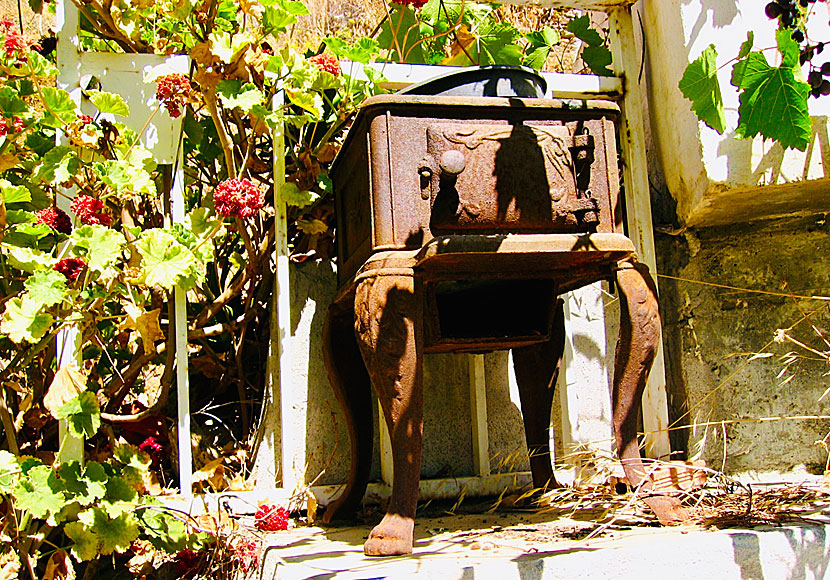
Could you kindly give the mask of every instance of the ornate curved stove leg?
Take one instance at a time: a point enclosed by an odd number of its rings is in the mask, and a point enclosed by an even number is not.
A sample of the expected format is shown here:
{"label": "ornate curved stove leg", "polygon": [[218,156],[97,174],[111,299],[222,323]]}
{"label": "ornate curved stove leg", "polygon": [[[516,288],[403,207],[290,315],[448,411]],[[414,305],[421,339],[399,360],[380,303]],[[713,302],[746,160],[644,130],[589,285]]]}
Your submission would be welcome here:
{"label": "ornate curved stove leg", "polygon": [[364,546],[366,555],[398,555],[412,552],[414,519],[416,508],[420,475],[423,422],[422,355],[422,324],[420,292],[412,275],[403,275],[398,272],[385,273],[381,270],[369,273],[357,286],[355,304],[355,330],[362,354],[390,432],[393,458],[393,483],[392,494],[386,515],[372,531]]}
{"label": "ornate curved stove leg", "polygon": [[529,454],[534,488],[544,490],[559,487],[553,473],[551,462],[549,436],[552,403],[564,349],[565,331],[563,301],[555,298],[555,311],[551,339],[546,342],[531,346],[516,348],[512,351],[516,380],[519,391],[527,445]]}
{"label": "ornate curved stove leg", "polygon": [[346,488],[336,500],[329,504],[323,517],[323,523],[329,523],[336,519],[351,518],[360,505],[367,486],[371,467],[373,440],[373,423],[370,381],[359,350],[354,331],[354,310],[352,304],[342,305],[334,304],[328,310],[323,330],[324,338],[323,356],[329,378],[336,396],[343,410],[350,443],[351,466],[349,478]]}
{"label": "ornate curved stove leg", "polygon": [[660,319],[655,285],[645,264],[625,262],[617,273],[617,284],[620,294],[620,333],[616,353],[612,402],[613,406],[613,426],[617,449],[630,485],[635,488],[642,484],[641,491],[646,492],[645,501],[663,524],[676,524],[686,519],[687,515],[677,498],[663,495],[648,495],[652,484],[648,481],[643,482],[648,472],[641,458],[637,435],[637,429],[643,391],[660,341]]}

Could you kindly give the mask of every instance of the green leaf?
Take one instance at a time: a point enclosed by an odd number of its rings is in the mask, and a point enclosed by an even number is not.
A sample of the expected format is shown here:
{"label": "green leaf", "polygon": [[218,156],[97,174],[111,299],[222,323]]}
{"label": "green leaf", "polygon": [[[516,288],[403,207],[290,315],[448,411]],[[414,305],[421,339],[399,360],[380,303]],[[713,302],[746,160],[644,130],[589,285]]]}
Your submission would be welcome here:
{"label": "green leaf", "polygon": [[12,225],[16,224],[31,223],[37,223],[37,217],[34,213],[23,210],[7,210],[6,215],[6,219],[7,223]]}
{"label": "green leaf", "polygon": [[44,307],[52,306],[63,301],[67,293],[66,278],[62,273],[50,269],[48,270],[38,270],[25,281],[24,285],[30,298],[35,302],[40,304]]}
{"label": "green leaf", "polygon": [[384,21],[377,39],[380,48],[389,50],[392,55],[392,60],[416,64],[425,64],[421,43],[416,44],[421,36],[417,33],[418,24],[414,10],[409,6],[398,4],[392,4],[391,16]]}
{"label": "green leaf", "polygon": [[66,500],[62,484],[51,467],[42,465],[32,468],[19,480],[12,493],[16,501],[16,508],[29,512],[34,518],[43,519],[53,519],[54,515],[61,511]]}
{"label": "green leaf", "polygon": [[741,92],[740,97],[738,135],[745,137],[753,137],[758,135],[778,141],[783,147],[806,150],[811,138],[811,123],[807,103],[810,88],[808,84],[798,80],[799,71],[793,66],[771,67],[762,52],[752,52],[747,56],[745,64],[739,77]]}
{"label": "green leaf", "polygon": [[121,95],[97,90],[88,90],[84,93],[101,113],[109,113],[127,118],[130,114],[129,107]]}
{"label": "green leaf", "polygon": [[41,93],[42,97],[47,113],[43,121],[47,126],[58,128],[75,120],[77,116],[75,103],[70,96],[65,90],[44,86]]}
{"label": "green leaf", "polygon": [[493,64],[520,65],[522,57],[522,49],[516,42],[521,35],[515,27],[505,22],[488,22],[486,26],[480,27],[478,34],[479,65]]}
{"label": "green leaf", "polygon": [[187,288],[194,286],[197,278],[201,275],[201,265],[190,250],[182,245],[168,232],[158,229],[153,229],[145,231],[135,246],[142,257],[142,272],[145,284],[149,286],[159,286],[168,290],[179,284]]}
{"label": "green leaf", "polygon": [[6,334],[13,343],[20,344],[25,342],[35,343],[43,337],[52,325],[54,319],[49,313],[41,313],[41,304],[25,295],[21,298],[13,298],[6,303],[0,322],[0,333]]}
{"label": "green leaf", "polygon": [[594,74],[602,76],[613,76],[613,71],[607,66],[612,64],[612,54],[609,49],[603,46],[584,46],[582,52],[582,59]]}
{"label": "green leaf", "polygon": [[568,24],[566,28],[578,38],[590,46],[600,46],[604,44],[604,41],[596,29],[591,28],[590,16],[586,14],[580,17],[572,19]]}
{"label": "green leaf", "polygon": [[739,52],[738,59],[742,59],[746,57],[751,51],[753,47],[754,43],[754,31],[750,30],[747,35],[747,39],[741,46]]}
{"label": "green leaf", "polygon": [[40,165],[36,168],[34,178],[38,181],[45,181],[51,183],[61,183],[69,180],[72,175],[77,174],[81,167],[81,163],[74,149],[67,146],[57,146],[50,150],[42,157]]}
{"label": "green leaf", "polygon": [[104,497],[106,490],[105,484],[107,480],[106,474],[100,463],[91,462],[84,467],[77,461],[68,461],[60,464],[57,471],[59,477],[64,484],[67,497],[67,501],[73,501],[84,507],[91,505]]}
{"label": "green leaf", "polygon": [[73,251],[77,255],[83,257],[87,263],[88,268],[93,271],[102,272],[120,257],[125,240],[121,233],[100,225],[86,225],[74,230],[69,240],[74,244]]}
{"label": "green leaf", "polygon": [[214,31],[209,36],[213,53],[225,64],[229,64],[233,62],[235,56],[242,50],[255,40],[252,34],[247,32],[233,34],[222,31]]}
{"label": "green leaf", "polygon": [[358,39],[355,43],[351,44],[342,39],[333,37],[324,38],[324,43],[338,59],[351,61],[366,64],[370,62],[373,57],[377,55],[379,48],[379,43],[377,40],[365,37]]}
{"label": "green leaf", "polygon": [[286,87],[285,92],[292,104],[311,113],[314,117],[318,119],[322,116],[323,104],[322,97],[318,94],[312,93],[298,89],[287,89]]}
{"label": "green leaf", "polygon": [[16,485],[20,477],[21,469],[19,464],[15,455],[5,450],[0,450],[0,493],[9,494]]}
{"label": "green leaf", "polygon": [[90,438],[94,436],[100,426],[101,413],[96,394],[90,391],[84,391],[60,407],[57,412],[57,418],[66,420],[69,431],[73,436],[80,438]]}
{"label": "green leaf", "polygon": [[298,186],[292,182],[285,182],[280,188],[280,199],[289,206],[295,206],[301,209],[306,207],[312,204],[319,198],[319,194],[311,191],[306,191],[300,190]]}
{"label": "green leaf", "polygon": [[262,18],[263,33],[275,35],[286,30],[290,26],[297,21],[296,16],[301,15],[308,14],[308,10],[305,6],[303,2],[281,0],[265,6]]}
{"label": "green leaf", "polygon": [[264,102],[265,98],[263,94],[256,86],[251,83],[247,83],[243,84],[241,80],[221,80],[217,86],[217,93],[224,106],[229,109],[233,109],[238,107],[244,112],[250,112],[255,105],[260,105]]}
{"label": "green leaf", "polygon": [[[149,470],[151,461],[150,457],[133,446],[128,444],[119,444],[113,452],[114,458],[122,464],[121,473],[124,482],[128,485],[135,487],[142,485],[144,474]],[[115,491],[113,491],[112,501],[124,496],[115,495]]]}
{"label": "green leaf", "polygon": [[792,31],[785,28],[776,31],[776,36],[778,49],[782,56],[782,60],[781,67],[787,67],[791,68],[799,66],[800,48],[799,44],[792,38]]}
{"label": "green leaf", "polygon": [[18,269],[23,271],[32,273],[37,270],[43,268],[49,268],[56,262],[52,255],[29,247],[21,247],[4,244],[0,244],[0,246],[7,257],[9,264]]}
{"label": "green leaf", "polygon": [[721,91],[717,76],[717,68],[716,63],[717,53],[714,45],[709,45],[698,58],[688,65],[679,83],[679,87],[684,96],[692,102],[692,109],[700,119],[713,129],[722,134],[726,129],[726,124]]}
{"label": "green leaf", "polygon": [[110,518],[103,509],[92,507],[93,519],[89,525],[93,529],[98,540],[98,550],[101,555],[108,555],[114,553],[121,553],[129,549],[133,541],[138,538],[140,532],[136,515],[126,513],[114,518]]}
{"label": "green leaf", "polygon": [[165,511],[154,509],[145,509],[138,512],[139,521],[150,542],[158,549],[172,554],[188,547],[190,543],[190,536],[184,522]]}
{"label": "green leaf", "polygon": [[27,113],[29,109],[25,100],[19,98],[18,92],[9,86],[3,86],[0,90],[0,111],[4,117],[10,117],[23,115]]}
{"label": "green leaf", "polygon": [[24,186],[15,186],[5,179],[0,179],[0,194],[2,197],[5,204],[32,202],[31,192]]}
{"label": "green leaf", "polygon": [[560,36],[558,32],[549,27],[547,27],[540,31],[535,31],[530,33],[525,36],[528,42],[528,46],[525,52],[524,64],[538,70],[542,70],[546,63],[549,55],[553,47],[558,44],[560,40]]}
{"label": "green leaf", "polygon": [[74,542],[71,548],[72,555],[79,561],[84,561],[91,560],[97,557],[99,553],[98,549],[99,543],[98,538],[94,530],[88,527],[79,521],[75,521],[66,524],[64,527],[64,532],[68,538]]}

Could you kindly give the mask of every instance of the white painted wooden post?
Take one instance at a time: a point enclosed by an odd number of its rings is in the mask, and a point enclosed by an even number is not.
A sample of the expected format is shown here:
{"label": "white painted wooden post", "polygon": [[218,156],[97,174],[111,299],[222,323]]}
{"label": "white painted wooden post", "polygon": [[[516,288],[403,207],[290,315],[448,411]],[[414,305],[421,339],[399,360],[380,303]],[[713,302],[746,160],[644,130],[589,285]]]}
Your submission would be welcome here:
{"label": "white painted wooden post", "polygon": [[485,371],[485,360],[483,354],[470,354],[468,358],[468,363],[470,383],[470,398],[473,451],[473,462],[475,475],[485,476],[490,474],[489,438],[487,424],[486,386]]}
{"label": "white painted wooden post", "polygon": [[[79,88],[75,88],[80,68],[80,59],[78,51],[78,36],[79,24],[77,7],[70,1],[58,1],[56,8],[56,24],[58,31],[57,57],[59,70],[57,82],[58,87],[69,91],[76,105],[80,105],[81,96]],[[80,344],[81,339],[79,331],[74,325],[61,331],[56,338],[58,368],[81,365]],[[65,420],[59,420],[59,460],[64,461],[84,461],[84,440],[69,434]],[[56,202],[58,207],[71,216],[69,195],[58,195]],[[57,136],[59,145],[62,136],[59,130]],[[69,190],[61,188],[61,193],[68,194]]]}
{"label": "white painted wooden post", "polygon": [[[617,75],[624,78],[625,91],[622,103],[622,121],[620,129],[620,139],[624,163],[623,167],[628,233],[634,244],[641,261],[648,265],[655,279],[657,272],[651,213],[648,168],[645,146],[644,92],[638,78],[642,56],[637,47],[631,8],[627,6],[609,10],[609,21],[614,68]],[[645,444],[646,455],[650,457],[668,459],[671,451],[668,433],[668,410],[664,361],[661,341],[643,398],[643,420],[646,433]]]}
{"label": "white painted wooden post", "polygon": [[[307,388],[302,388],[299,382],[289,381],[290,373],[289,359],[292,355],[288,345],[291,334],[290,265],[287,241],[288,229],[286,204],[280,201],[280,189],[285,179],[285,141],[283,127],[273,133],[274,165],[275,243],[276,259],[274,285],[276,309],[273,315],[277,317],[277,342],[274,346],[275,365],[279,378],[281,425],[281,481],[283,489],[294,490],[305,484],[307,420]],[[283,97],[281,92],[274,102],[274,107],[281,107]]]}

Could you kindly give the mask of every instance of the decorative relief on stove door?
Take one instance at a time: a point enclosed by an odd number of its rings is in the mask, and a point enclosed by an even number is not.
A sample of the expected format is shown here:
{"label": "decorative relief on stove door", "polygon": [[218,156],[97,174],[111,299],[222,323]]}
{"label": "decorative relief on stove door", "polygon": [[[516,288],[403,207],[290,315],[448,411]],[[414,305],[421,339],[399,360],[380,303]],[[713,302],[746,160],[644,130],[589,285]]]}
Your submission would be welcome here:
{"label": "decorative relief on stove door", "polygon": [[517,124],[449,124],[433,125],[427,128],[428,152],[419,169],[422,176],[428,175],[432,203],[431,230],[437,234],[462,230],[480,232],[540,232],[573,231],[578,225],[572,206],[577,197],[571,149],[573,139],[567,126],[533,126]]}

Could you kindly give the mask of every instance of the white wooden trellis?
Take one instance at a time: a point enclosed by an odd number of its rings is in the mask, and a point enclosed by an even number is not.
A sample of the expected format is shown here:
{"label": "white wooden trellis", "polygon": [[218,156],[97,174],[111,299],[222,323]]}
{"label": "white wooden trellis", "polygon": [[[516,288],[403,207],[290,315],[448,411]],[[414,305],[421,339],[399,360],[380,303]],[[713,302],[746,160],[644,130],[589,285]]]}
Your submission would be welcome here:
{"label": "white wooden trellis", "polygon": [[[622,112],[619,135],[622,151],[628,234],[634,244],[640,259],[656,274],[656,263],[651,216],[644,125],[644,93],[637,77],[641,65],[631,10],[636,0],[585,0],[528,2],[524,0],[509,0],[505,3],[600,10],[608,13],[615,77],[601,77],[592,75],[546,74],[550,95],[557,98],[590,99],[594,98],[619,100]],[[490,475],[483,355],[469,355],[470,396],[475,477],[420,482],[423,497],[451,497],[463,488],[480,493],[501,491],[510,474]],[[305,438],[307,392],[301,382],[289,385],[284,379],[280,393],[282,441],[281,457],[282,489],[288,493],[302,485],[306,463]],[[661,343],[643,398],[643,422],[646,433],[645,452],[652,458],[668,458],[670,454],[668,431],[668,412],[663,354]],[[272,381],[278,385],[281,377],[290,377],[287,362],[291,354],[282,347],[291,333],[289,322],[288,249],[282,240],[277,247],[277,273],[274,290],[278,332],[271,338],[278,343],[273,346]],[[452,69],[441,67],[400,64],[373,65],[381,69],[388,82],[386,88],[397,89],[426,80]],[[392,480],[391,447],[382,414],[378,421],[381,431],[381,475],[386,486],[370,485],[370,493],[385,495]],[[278,207],[277,240],[288,227],[278,219],[285,216],[285,207]],[[275,155],[278,164],[284,159],[275,142]],[[275,165],[275,180],[283,177],[283,172]],[[328,495],[331,490],[321,490],[319,495]],[[528,474],[520,474],[526,482]]]}
{"label": "white wooden trellis", "polygon": [[[174,165],[177,169],[173,176],[169,213],[165,218],[167,226],[171,222],[183,222],[185,215],[181,153],[178,144],[182,119],[172,120],[166,113],[157,111],[158,104],[154,97],[155,83],[145,83],[145,75],[158,67],[163,67],[165,72],[187,73],[189,61],[186,56],[167,57],[148,54],[124,54],[81,52],[79,40],[79,17],[77,8],[71,0],[59,0],[56,9],[56,22],[58,30],[58,87],[67,90],[81,111],[95,115],[96,108],[82,99],[82,84],[91,83],[102,90],[120,94],[131,108],[129,118],[119,120],[141,135],[141,143],[150,150],[158,163]],[[174,315],[178,412],[178,439],[180,488],[183,495],[191,495],[192,465],[191,455],[186,312],[186,293],[178,286],[174,291]],[[59,335],[59,366],[80,363],[78,330],[71,328]],[[83,441],[68,436],[61,425],[62,459],[83,460]],[[68,213],[71,191],[57,199],[58,206]]]}

